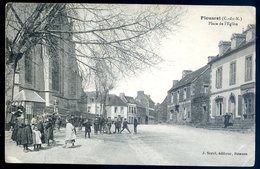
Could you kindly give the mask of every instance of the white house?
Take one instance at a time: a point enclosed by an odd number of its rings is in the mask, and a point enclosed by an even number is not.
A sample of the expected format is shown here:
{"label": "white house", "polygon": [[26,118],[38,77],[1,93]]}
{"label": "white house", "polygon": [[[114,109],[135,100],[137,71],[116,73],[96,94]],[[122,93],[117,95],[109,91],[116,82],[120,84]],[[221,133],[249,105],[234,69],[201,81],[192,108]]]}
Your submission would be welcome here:
{"label": "white house", "polygon": [[220,121],[225,113],[232,113],[235,121],[239,121],[247,119],[255,119],[255,109],[254,111],[255,104],[255,60],[256,56],[255,51],[255,25],[248,25],[246,30],[239,34],[236,33],[232,34],[231,41],[220,41],[219,46],[219,54],[210,61],[209,63],[211,67],[211,87],[210,108],[211,106],[210,115],[210,119],[215,122]]}
{"label": "white house", "polygon": [[[123,118],[127,118],[127,104],[119,97],[115,95],[109,94],[108,95],[106,99],[106,107],[107,117],[111,117],[111,119],[115,119],[114,118],[119,116]],[[96,97],[96,93],[94,92],[86,92],[87,98],[87,110],[86,112],[90,115],[101,115],[102,113],[103,108],[101,104],[100,103],[100,97]]]}

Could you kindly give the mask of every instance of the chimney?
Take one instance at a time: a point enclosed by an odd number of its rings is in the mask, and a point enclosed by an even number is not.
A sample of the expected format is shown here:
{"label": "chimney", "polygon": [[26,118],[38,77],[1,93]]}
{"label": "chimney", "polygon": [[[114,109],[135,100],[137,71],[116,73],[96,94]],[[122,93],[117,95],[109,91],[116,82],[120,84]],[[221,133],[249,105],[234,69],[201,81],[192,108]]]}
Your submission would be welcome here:
{"label": "chimney", "polygon": [[137,95],[144,95],[144,91],[137,91]]}
{"label": "chimney", "polygon": [[231,42],[229,41],[220,41],[218,45],[219,49],[219,56],[222,56],[227,50],[231,45]]}
{"label": "chimney", "polygon": [[255,25],[253,24],[249,24],[246,29],[243,33],[246,37],[246,42],[249,42],[255,39]]}
{"label": "chimney", "polygon": [[191,73],[193,71],[189,70],[183,70],[182,74],[182,78],[184,78],[186,75]]}
{"label": "chimney", "polygon": [[208,63],[212,61],[215,57],[216,56],[208,56]]}
{"label": "chimney", "polygon": [[174,87],[178,82],[178,80],[173,80],[172,87]]}
{"label": "chimney", "polygon": [[125,93],[120,93],[120,98],[121,98],[125,97]]}
{"label": "chimney", "polygon": [[232,50],[238,47],[238,45],[240,45],[242,41],[244,41],[246,39],[246,35],[245,34],[241,34],[233,33],[231,39],[231,48]]}

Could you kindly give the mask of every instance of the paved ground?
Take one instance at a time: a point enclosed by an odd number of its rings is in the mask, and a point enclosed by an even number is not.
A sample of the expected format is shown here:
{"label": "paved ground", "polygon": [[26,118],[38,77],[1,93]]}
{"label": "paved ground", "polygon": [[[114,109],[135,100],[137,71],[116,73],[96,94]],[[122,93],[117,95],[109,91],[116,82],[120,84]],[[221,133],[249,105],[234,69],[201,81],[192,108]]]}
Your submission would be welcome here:
{"label": "paved ground", "polygon": [[[225,131],[219,131],[195,128],[184,126],[150,125],[139,125],[137,134],[128,134],[126,130],[121,134],[106,134],[92,135],[92,139],[84,139],[84,132],[78,132],[75,148],[62,148],[64,141],[64,128],[59,132],[55,132],[56,142],[55,146],[46,147],[46,145],[43,145],[43,150],[24,153],[22,146],[16,146],[14,142],[10,140],[10,132],[6,132],[6,139],[5,152],[6,162],[15,163],[55,163],[78,164],[111,164],[142,165],[189,165],[208,166],[212,165],[227,166],[250,166],[254,165],[255,149],[255,137],[254,132],[244,133]],[[130,130],[133,131],[133,126],[130,125]]]}

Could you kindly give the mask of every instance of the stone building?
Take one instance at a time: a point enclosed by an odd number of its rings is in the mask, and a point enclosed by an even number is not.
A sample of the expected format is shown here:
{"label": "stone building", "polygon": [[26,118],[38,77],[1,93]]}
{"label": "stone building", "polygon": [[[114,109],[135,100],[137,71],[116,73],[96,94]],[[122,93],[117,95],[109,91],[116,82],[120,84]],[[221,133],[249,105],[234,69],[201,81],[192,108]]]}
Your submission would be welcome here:
{"label": "stone building", "polygon": [[144,91],[139,91],[138,90],[137,95],[135,99],[138,103],[138,106],[141,111],[142,107],[145,108],[145,115],[146,113],[145,120],[145,124],[152,123],[154,123],[155,117],[155,104],[153,100],[151,99],[150,95],[145,94]]}
{"label": "stone building", "polygon": [[[79,101],[83,91],[82,88],[82,79],[80,75],[77,62],[75,57],[75,44],[69,41],[64,42],[64,41],[58,38],[51,37],[49,40],[53,42],[53,46],[47,46],[42,44],[38,44],[28,53],[24,55],[22,59],[18,63],[17,70],[15,74],[14,97],[15,104],[22,104],[26,109],[26,116],[30,119],[33,114],[48,113],[58,112],[62,115],[73,114],[80,111]],[[59,17],[51,23],[54,29],[61,29],[68,30],[72,29],[72,24],[65,14]],[[72,34],[61,34],[61,37],[65,39],[72,39]],[[6,95],[6,100],[10,100],[10,95]]]}
{"label": "stone building", "polygon": [[255,61],[256,57],[255,50],[255,25],[248,25],[246,30],[241,33],[234,33],[231,37],[231,41],[220,41],[219,46],[219,54],[209,63],[211,67],[211,90],[210,105],[211,109],[210,114],[210,123],[216,123],[223,124],[223,115],[226,113],[232,113],[234,120],[234,125],[247,125],[254,124],[255,114],[255,72],[256,68]]}
{"label": "stone building", "polygon": [[137,104],[133,97],[127,96],[123,93],[120,93],[120,97],[127,105],[127,118],[128,122],[132,124],[134,121],[135,116],[138,120],[137,108]]}
{"label": "stone building", "polygon": [[172,88],[168,92],[167,121],[171,123],[178,123],[182,124],[191,123],[197,123],[206,122],[207,120],[209,97],[210,69],[208,65],[207,65],[193,72],[189,70],[184,70],[182,75],[182,79],[179,81],[174,79]]}
{"label": "stone building", "polygon": [[168,97],[167,95],[161,104],[159,104],[158,120],[158,122],[166,122],[167,120],[167,111],[168,101]]}

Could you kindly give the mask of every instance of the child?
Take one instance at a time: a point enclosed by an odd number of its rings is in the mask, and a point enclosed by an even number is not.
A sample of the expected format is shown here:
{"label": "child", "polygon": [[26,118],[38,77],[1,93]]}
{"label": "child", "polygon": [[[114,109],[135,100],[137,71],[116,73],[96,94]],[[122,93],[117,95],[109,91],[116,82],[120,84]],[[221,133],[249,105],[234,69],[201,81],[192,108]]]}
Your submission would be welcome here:
{"label": "child", "polygon": [[41,133],[36,126],[35,128],[34,126],[33,131],[33,139],[34,151],[37,150],[35,151],[39,151],[39,150],[41,147],[42,142],[41,139]]}

